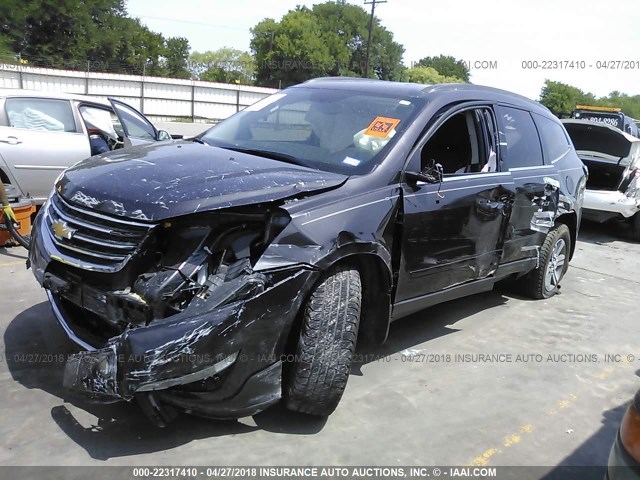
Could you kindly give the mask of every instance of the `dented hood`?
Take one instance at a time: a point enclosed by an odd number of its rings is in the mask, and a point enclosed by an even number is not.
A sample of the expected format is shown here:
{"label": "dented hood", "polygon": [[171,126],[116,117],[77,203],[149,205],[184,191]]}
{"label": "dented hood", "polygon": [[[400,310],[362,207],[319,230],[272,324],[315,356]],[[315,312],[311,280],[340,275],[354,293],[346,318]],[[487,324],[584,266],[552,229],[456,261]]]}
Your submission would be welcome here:
{"label": "dented hood", "polygon": [[632,136],[623,131],[611,126],[586,120],[566,119],[562,121],[573,143],[576,150],[579,154],[587,154],[609,160],[624,166],[630,165],[637,157],[640,150],[640,139]]}
{"label": "dented hood", "polygon": [[142,220],[157,221],[192,213],[285,199],[337,187],[346,181],[346,176],[317,170],[260,157],[190,142],[175,142],[168,144],[151,144],[112,152],[87,159],[66,170],[56,184],[57,192],[69,202],[105,213]]}

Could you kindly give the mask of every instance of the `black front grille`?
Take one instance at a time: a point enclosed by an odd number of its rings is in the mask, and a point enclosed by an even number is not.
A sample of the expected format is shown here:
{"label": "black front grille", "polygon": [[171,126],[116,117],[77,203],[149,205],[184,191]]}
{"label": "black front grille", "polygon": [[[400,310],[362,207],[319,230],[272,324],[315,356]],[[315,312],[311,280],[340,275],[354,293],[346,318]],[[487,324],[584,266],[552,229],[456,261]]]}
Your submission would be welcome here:
{"label": "black front grille", "polygon": [[98,213],[88,209],[74,206],[67,202],[55,193],[49,201],[46,219],[47,227],[52,239],[61,252],[70,257],[108,267],[116,267],[123,264],[135,253],[139,246],[149,233],[154,225],[114,217]]}

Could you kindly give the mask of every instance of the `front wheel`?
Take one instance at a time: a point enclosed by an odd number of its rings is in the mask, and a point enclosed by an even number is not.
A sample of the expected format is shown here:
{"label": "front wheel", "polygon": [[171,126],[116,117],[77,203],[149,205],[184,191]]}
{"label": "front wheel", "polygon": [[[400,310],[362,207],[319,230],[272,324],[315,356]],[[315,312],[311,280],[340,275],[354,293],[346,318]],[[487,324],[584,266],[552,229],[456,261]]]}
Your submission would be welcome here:
{"label": "front wheel", "polygon": [[571,249],[571,236],[568,227],[562,223],[549,231],[541,248],[539,266],[521,279],[524,294],[534,299],[544,299],[549,298],[558,293],[560,287],[560,283],[568,268]]}
{"label": "front wheel", "polygon": [[298,342],[296,361],[292,369],[288,387],[285,391],[285,404],[288,409],[302,413],[320,416],[330,415],[337,406],[345,389],[350,372],[352,357],[355,350],[359,324],[362,292],[360,275],[357,270],[344,266],[330,270],[321,282],[313,290],[305,308],[302,328]]}

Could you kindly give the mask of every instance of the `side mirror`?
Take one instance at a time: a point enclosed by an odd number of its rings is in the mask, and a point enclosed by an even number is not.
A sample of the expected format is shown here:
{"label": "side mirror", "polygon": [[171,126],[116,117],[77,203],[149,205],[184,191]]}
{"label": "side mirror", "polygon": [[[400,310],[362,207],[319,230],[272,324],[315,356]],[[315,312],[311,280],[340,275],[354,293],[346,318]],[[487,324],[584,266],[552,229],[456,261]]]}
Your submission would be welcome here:
{"label": "side mirror", "polygon": [[436,176],[424,173],[411,171],[406,171],[404,174],[407,183],[414,184],[418,182],[431,183],[429,184],[438,183],[440,180]]}
{"label": "side mirror", "polygon": [[172,139],[171,135],[167,132],[163,130],[159,130],[158,132],[157,139],[159,141],[171,140]]}

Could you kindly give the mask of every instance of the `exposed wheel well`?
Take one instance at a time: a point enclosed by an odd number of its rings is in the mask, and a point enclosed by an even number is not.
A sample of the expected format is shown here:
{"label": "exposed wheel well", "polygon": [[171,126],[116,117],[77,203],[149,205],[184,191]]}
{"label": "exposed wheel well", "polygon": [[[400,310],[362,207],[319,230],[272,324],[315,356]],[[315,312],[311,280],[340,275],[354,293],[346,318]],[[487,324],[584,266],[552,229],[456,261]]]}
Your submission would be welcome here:
{"label": "exposed wheel well", "polygon": [[577,224],[577,216],[575,212],[570,212],[560,216],[556,219],[556,223],[561,223],[567,226],[570,232],[571,238],[571,246],[570,259],[572,258],[575,251],[577,240],[577,235],[578,231]]}
{"label": "exposed wheel well", "polygon": [[[373,345],[382,343],[386,340],[391,316],[391,274],[384,261],[378,256],[374,254],[358,253],[353,253],[340,258],[324,270],[325,272],[337,266],[346,265],[354,267],[359,271],[363,290],[358,341],[359,345],[364,344]],[[315,287],[315,283],[306,293],[305,297],[294,323],[285,338],[284,350],[286,354],[295,353],[302,322],[303,314],[309,296]]]}
{"label": "exposed wheel well", "polygon": [[386,340],[390,320],[391,306],[391,275],[389,269],[385,263],[379,256],[372,254],[353,254],[342,258],[332,266],[346,264],[354,266],[360,273],[363,292],[358,342],[363,342],[367,344],[380,344]]}
{"label": "exposed wheel well", "polygon": [[[332,264],[324,269],[324,275],[332,268],[344,265],[356,268],[360,274],[362,290],[361,316],[357,341],[359,346],[363,344],[368,345],[382,344],[386,339],[389,327],[391,312],[391,274],[384,261],[375,254],[353,253],[340,258]],[[316,285],[321,281],[321,276],[315,284],[306,289],[305,296],[295,320],[283,340],[284,353],[292,355],[296,352],[307,302]],[[284,368],[283,378],[290,378],[291,372],[291,365],[287,363]]]}

